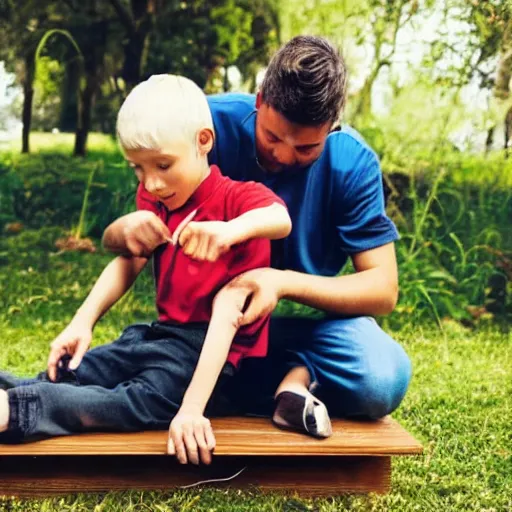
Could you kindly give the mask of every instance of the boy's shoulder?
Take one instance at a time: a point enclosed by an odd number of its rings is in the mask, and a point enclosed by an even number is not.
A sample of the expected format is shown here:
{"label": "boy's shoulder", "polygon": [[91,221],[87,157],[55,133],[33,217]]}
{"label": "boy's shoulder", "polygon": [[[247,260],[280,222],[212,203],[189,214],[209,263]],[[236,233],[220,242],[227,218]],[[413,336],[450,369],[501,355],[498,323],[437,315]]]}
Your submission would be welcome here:
{"label": "boy's shoulder", "polygon": [[216,165],[215,166],[219,173],[223,185],[221,195],[223,196],[231,194],[231,195],[235,194],[239,191],[244,191],[258,193],[267,193],[272,196],[276,195],[271,189],[262,183],[251,180],[243,181],[234,179],[223,173],[221,168]]}
{"label": "boy's shoulder", "polygon": [[253,181],[243,181],[235,180],[222,174],[222,170],[217,167],[222,181],[223,186],[218,188],[216,192],[215,202],[222,201],[225,203],[225,210],[229,218],[234,218],[248,211],[268,206],[275,203],[285,206],[284,201],[268,187],[261,183]]}

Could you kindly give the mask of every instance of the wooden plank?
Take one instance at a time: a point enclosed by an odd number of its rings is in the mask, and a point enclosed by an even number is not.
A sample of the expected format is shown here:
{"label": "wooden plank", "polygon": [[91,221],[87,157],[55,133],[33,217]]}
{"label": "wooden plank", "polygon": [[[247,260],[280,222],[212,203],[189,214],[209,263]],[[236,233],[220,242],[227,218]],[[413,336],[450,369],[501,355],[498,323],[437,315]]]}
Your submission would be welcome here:
{"label": "wooden plank", "polygon": [[[278,429],[267,419],[261,418],[235,417],[213,419],[212,422],[217,441],[215,452],[217,456],[237,455],[242,456],[264,455],[271,456],[331,456],[346,455],[382,456],[408,454],[417,454],[422,452],[422,445],[415,439],[393,419],[389,417],[376,421],[333,420],[333,436],[324,440],[318,440],[308,436]],[[15,455],[165,455],[167,435],[166,430],[156,432],[124,433],[94,433],[48,439],[19,445],[0,445],[0,456]]]}
{"label": "wooden plank", "polygon": [[240,475],[227,483],[215,482],[207,485],[240,489],[256,487],[264,491],[279,491],[289,493],[297,493],[302,496],[333,496],[349,492],[364,493],[371,492],[384,493],[390,489],[390,457],[352,457],[348,456],[330,457],[224,457],[208,467],[181,466],[172,457],[150,456],[51,456],[38,457],[10,456],[0,458],[0,495],[27,497],[59,495],[80,492],[100,492],[132,489],[143,490],[164,490],[180,488],[205,480],[228,477],[245,468]]}

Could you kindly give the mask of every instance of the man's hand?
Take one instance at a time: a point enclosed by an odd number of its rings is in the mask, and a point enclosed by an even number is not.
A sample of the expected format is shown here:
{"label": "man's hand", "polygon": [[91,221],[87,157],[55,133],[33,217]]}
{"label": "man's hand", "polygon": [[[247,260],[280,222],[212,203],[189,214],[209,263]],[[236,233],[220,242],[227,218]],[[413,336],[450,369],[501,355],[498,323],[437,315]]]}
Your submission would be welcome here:
{"label": "man's hand", "polygon": [[210,464],[212,457],[211,453],[214,448],[216,443],[212,428],[209,420],[203,416],[202,412],[198,408],[191,406],[182,406],[170,424],[167,452],[171,455],[176,455],[180,464],[185,464],[190,461],[192,463],[198,465],[200,461],[205,464]]}
{"label": "man's hand", "polygon": [[92,339],[92,328],[86,325],[74,322],[71,322],[55,339],[51,344],[51,348],[48,360],[47,367],[48,375],[51,381],[55,381],[57,376],[57,370],[60,359],[66,354],[72,357],[67,368],[74,370],[78,367],[89,347]]}
{"label": "man's hand", "polygon": [[156,214],[149,211],[141,210],[125,215],[122,233],[126,247],[131,255],[148,258],[159,245],[170,241],[171,235],[168,228]]}
{"label": "man's hand", "polygon": [[185,254],[196,260],[214,262],[222,255],[227,252],[235,242],[235,233],[229,222],[217,221],[205,221],[203,222],[190,222],[184,227],[179,236],[179,243],[182,247]]}
{"label": "man's hand", "polygon": [[238,276],[226,285],[226,288],[239,288],[245,291],[247,297],[251,297],[250,302],[246,310],[240,323],[241,326],[250,324],[261,318],[266,316],[272,313],[283,294],[283,271],[270,268],[261,268],[248,271]]}

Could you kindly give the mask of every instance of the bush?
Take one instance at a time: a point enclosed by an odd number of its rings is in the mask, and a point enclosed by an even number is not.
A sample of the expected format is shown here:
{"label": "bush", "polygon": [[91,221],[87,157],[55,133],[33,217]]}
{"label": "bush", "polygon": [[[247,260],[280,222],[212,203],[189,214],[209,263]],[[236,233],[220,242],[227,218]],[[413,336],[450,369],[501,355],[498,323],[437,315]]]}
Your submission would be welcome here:
{"label": "bush", "polygon": [[[432,319],[440,323],[446,317],[473,324],[495,315],[505,319],[511,316],[512,237],[509,229],[512,216],[512,163],[499,156],[492,156],[486,160],[448,150],[430,159],[421,154],[410,155],[407,169],[404,161],[383,158],[384,178],[388,191],[388,212],[399,228],[403,238],[396,244],[400,271],[401,293],[397,311],[384,321],[397,327],[411,321]],[[8,223],[21,222],[29,230],[11,238],[7,244],[41,246],[41,264],[49,264],[43,253],[53,251],[57,231],[69,230],[98,238],[111,221],[134,208],[136,180],[110,139],[103,139],[100,147],[91,150],[88,159],[72,158],[62,150],[42,151],[35,155],[16,155],[5,152],[0,158],[0,230]],[[318,314],[298,304],[284,302],[279,309],[282,314]],[[0,253],[0,264],[11,260],[11,249]],[[31,248],[21,259],[28,259],[35,254]],[[67,152],[72,141],[69,136],[65,147]],[[42,228],[45,235],[38,238],[37,233]],[[378,131],[369,133],[380,140]]]}
{"label": "bush", "polygon": [[[87,160],[59,154],[48,154],[42,153],[37,155],[5,155],[0,160],[0,229],[4,229],[5,223],[18,221],[33,229],[45,226],[59,225],[71,229],[75,228],[78,224],[87,189],[89,190],[84,234],[100,237],[105,227],[117,217],[135,208],[136,181],[131,170],[129,170],[120,155],[106,155],[105,159]],[[88,184],[92,172],[93,180]]]}

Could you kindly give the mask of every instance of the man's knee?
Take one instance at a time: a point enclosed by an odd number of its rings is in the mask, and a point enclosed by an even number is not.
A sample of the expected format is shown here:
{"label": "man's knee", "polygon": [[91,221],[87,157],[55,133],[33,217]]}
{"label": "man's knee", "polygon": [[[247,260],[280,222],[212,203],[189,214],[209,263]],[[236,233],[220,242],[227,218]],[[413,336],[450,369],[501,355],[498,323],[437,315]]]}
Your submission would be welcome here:
{"label": "man's knee", "polygon": [[361,376],[361,381],[358,387],[358,398],[359,406],[362,415],[375,419],[383,417],[391,413],[398,407],[405,395],[411,378],[411,362],[404,350],[397,344],[394,365],[382,365],[378,367],[368,368],[366,372]]}
{"label": "man's knee", "polygon": [[[330,326],[331,340],[330,347],[336,347],[337,340],[341,340],[340,346],[323,355],[322,359],[318,360],[325,371],[323,376],[327,378],[331,391],[335,391],[334,410],[339,410],[343,416],[364,416],[376,419],[391,413],[398,407],[406,393],[411,376],[411,363],[404,349],[378,326],[371,317],[359,317],[340,321]],[[330,401],[334,398],[331,394]]]}

